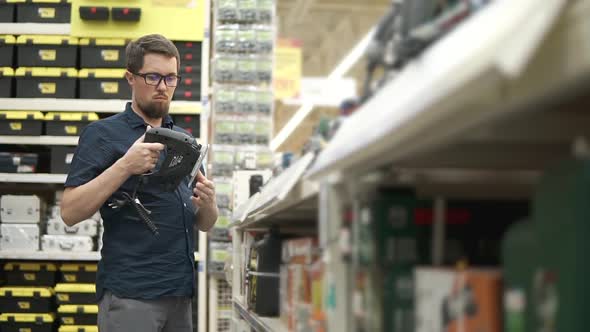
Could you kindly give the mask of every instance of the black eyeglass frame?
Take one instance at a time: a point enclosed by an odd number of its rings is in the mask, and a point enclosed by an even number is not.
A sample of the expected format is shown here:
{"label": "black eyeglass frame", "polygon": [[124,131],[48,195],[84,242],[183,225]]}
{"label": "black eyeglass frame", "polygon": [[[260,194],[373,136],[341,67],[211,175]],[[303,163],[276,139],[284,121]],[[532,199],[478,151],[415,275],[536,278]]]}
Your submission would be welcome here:
{"label": "black eyeglass frame", "polygon": [[[143,78],[146,85],[155,86],[159,86],[163,79],[165,86],[168,87],[176,87],[180,84],[182,77],[178,75],[174,74],[166,75],[164,76],[158,73],[153,72],[145,73],[136,73],[129,71],[132,74]],[[155,84],[151,84],[147,82],[147,76],[149,75],[157,75],[160,77],[157,83]],[[176,85],[172,86],[168,85],[168,84],[165,79],[167,77],[171,77],[173,76],[177,78],[177,80]]]}

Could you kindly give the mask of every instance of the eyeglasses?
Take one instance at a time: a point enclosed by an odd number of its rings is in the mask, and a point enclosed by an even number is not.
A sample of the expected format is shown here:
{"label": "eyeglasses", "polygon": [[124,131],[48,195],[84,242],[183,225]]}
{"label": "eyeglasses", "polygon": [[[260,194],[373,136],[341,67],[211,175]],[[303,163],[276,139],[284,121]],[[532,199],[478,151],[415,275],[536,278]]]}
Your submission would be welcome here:
{"label": "eyeglasses", "polygon": [[167,87],[176,87],[182,78],[176,74],[172,74],[164,76],[157,73],[131,73],[134,75],[142,77],[147,85],[158,86],[162,79]]}

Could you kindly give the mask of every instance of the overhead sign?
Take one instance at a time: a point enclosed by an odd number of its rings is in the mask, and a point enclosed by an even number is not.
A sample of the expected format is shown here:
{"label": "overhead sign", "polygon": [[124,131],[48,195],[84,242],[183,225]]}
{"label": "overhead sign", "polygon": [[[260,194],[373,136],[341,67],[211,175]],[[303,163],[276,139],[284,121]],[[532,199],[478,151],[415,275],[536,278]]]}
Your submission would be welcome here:
{"label": "overhead sign", "polygon": [[300,84],[302,73],[302,44],[300,41],[291,39],[278,39],[275,51],[275,61],[273,79],[273,87],[276,100],[277,99],[283,99],[294,98],[298,96],[300,92]]}

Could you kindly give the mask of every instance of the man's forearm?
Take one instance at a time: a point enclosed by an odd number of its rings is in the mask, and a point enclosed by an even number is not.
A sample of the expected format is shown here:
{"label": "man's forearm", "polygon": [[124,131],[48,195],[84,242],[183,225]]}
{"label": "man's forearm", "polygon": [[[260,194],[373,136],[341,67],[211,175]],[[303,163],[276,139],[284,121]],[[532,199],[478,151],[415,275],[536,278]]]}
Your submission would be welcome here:
{"label": "man's forearm", "polygon": [[130,175],[121,164],[119,160],[94,179],[83,185],[73,188],[67,188],[64,192],[61,204],[61,212],[62,218],[67,225],[72,226],[86,219],[90,218],[119,187],[128,179]]}
{"label": "man's forearm", "polygon": [[215,203],[213,206],[205,208],[200,208],[196,215],[196,221],[198,229],[205,232],[209,231],[214,225],[217,220],[218,216],[218,209]]}

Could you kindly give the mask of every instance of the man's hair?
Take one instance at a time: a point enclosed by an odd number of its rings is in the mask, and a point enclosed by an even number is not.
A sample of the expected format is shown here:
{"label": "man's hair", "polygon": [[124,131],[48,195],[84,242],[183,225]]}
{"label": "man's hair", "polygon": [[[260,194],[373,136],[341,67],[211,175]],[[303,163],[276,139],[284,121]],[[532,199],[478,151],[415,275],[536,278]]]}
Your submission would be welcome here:
{"label": "man's hair", "polygon": [[169,39],[159,34],[152,34],[143,36],[136,40],[130,42],[126,48],[126,66],[129,71],[133,73],[138,73],[143,66],[144,62],[144,56],[147,54],[158,54],[170,57],[175,57],[177,61],[177,69],[180,68],[180,56],[177,48]]}

